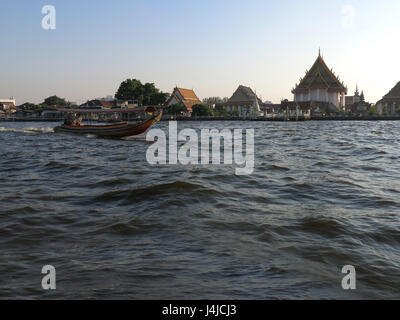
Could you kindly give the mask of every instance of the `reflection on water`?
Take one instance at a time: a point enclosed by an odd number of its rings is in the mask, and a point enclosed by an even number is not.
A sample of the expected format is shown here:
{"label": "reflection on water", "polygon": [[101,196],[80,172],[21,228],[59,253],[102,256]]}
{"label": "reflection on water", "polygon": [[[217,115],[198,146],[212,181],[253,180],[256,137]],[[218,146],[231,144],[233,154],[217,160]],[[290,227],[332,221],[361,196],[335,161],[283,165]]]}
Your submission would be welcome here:
{"label": "reflection on water", "polygon": [[[399,298],[400,190],[400,122],[310,122],[302,123],[222,122],[181,122],[178,128],[255,128],[255,172],[249,176],[234,176],[234,166],[149,166],[144,157],[149,144],[143,136],[120,140],[99,139],[92,137],[55,134],[48,123],[0,123],[0,298],[127,298],[131,299],[176,298],[210,299],[327,298]],[[41,267],[48,263],[57,268],[57,291],[44,293],[41,287]],[[343,265],[355,265],[357,272],[357,290],[350,292],[341,290],[342,270]],[[168,122],[156,124],[167,131]]]}

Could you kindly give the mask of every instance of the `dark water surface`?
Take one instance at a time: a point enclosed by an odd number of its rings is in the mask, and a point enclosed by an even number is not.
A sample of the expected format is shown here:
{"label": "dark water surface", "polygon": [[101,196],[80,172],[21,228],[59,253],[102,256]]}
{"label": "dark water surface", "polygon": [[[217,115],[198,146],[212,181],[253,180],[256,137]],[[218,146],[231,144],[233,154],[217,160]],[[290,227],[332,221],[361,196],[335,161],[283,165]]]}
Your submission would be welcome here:
{"label": "dark water surface", "polygon": [[[321,299],[400,298],[400,122],[316,122],[294,123],[220,122],[181,122],[177,127],[255,128],[255,172],[249,176],[235,176],[233,166],[150,166],[144,157],[150,144],[144,136],[126,140],[110,140],[91,137],[55,134],[47,123],[0,123],[0,298],[38,298],[221,299]],[[41,268],[49,263],[57,268],[57,290],[45,293],[41,287]],[[341,289],[341,268],[346,265],[354,265],[357,271],[357,290],[349,292]],[[155,126],[166,129],[168,124],[164,122]]]}

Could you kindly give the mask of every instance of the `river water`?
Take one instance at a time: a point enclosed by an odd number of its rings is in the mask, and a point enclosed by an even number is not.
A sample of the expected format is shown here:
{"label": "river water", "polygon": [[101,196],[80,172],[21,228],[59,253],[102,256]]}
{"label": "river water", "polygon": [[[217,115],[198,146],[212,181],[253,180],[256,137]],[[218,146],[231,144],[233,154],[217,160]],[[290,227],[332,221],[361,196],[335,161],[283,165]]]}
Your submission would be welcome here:
{"label": "river water", "polygon": [[[177,128],[255,128],[255,171],[249,176],[236,176],[233,165],[205,166],[162,165],[152,166],[146,162],[146,151],[151,144],[142,136],[121,140],[100,139],[95,137],[55,134],[48,123],[0,123],[0,298],[33,299],[359,299],[400,299],[400,122],[266,122],[180,122]],[[57,290],[43,291],[41,270],[44,265],[52,265],[56,268]],[[342,290],[342,268],[345,264],[356,267],[357,290],[349,291]],[[155,126],[168,132],[168,122],[162,122]]]}

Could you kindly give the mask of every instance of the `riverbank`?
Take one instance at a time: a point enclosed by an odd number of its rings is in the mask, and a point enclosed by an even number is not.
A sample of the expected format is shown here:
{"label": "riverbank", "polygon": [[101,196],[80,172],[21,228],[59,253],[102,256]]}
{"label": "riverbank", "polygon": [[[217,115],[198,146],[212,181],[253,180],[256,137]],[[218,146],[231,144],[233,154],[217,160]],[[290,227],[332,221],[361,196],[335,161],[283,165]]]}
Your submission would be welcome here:
{"label": "riverbank", "polygon": [[[266,117],[252,118],[228,117],[163,117],[161,121],[169,121],[173,120],[178,121],[248,121],[269,122],[300,121],[396,121],[400,120],[400,115],[390,115],[386,116],[318,116],[306,117],[302,116],[296,117],[285,117],[287,116],[264,118]],[[63,118],[1,118],[0,122],[60,122],[64,120]]]}
{"label": "riverbank", "polygon": [[299,116],[300,117],[293,116],[289,117],[283,116],[271,117],[267,118],[263,117],[255,118],[225,117],[164,117],[161,121],[169,121],[173,120],[180,121],[246,121],[269,122],[274,122],[297,121],[395,121],[400,120],[400,115],[392,115],[390,116],[313,116],[309,117]]}

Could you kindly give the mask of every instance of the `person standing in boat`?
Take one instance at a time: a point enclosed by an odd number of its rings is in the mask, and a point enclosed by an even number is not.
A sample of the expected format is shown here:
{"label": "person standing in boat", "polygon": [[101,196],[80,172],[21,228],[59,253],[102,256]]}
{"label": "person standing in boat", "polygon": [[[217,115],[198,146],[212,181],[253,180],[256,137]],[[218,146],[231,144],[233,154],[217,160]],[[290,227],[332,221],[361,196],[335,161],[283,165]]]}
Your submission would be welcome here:
{"label": "person standing in boat", "polygon": [[65,120],[64,119],[64,124],[70,126],[81,126],[82,119],[82,115],[72,114],[68,114]]}

